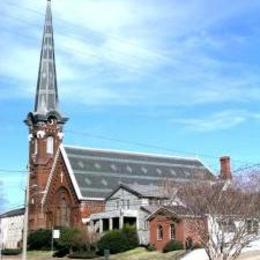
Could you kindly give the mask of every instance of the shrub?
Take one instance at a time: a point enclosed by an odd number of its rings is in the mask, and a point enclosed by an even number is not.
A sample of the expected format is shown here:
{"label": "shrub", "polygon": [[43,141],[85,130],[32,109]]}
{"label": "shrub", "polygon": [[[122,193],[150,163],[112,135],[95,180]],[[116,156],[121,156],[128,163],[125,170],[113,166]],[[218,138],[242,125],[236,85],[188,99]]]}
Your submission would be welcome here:
{"label": "shrub", "polygon": [[163,253],[165,253],[169,252],[183,249],[183,245],[180,241],[174,240],[169,241],[166,245],[165,245],[163,249]]}
{"label": "shrub", "polygon": [[138,247],[139,243],[138,240],[138,236],[136,231],[136,227],[135,226],[131,226],[128,225],[124,226],[122,230],[122,234],[127,238],[127,244],[128,248],[127,250],[133,249],[137,247]]}
{"label": "shrub", "polygon": [[2,255],[17,255],[21,254],[22,250],[20,249],[11,249],[5,248],[7,249],[4,249],[0,252],[2,252]]}
{"label": "shrub", "polygon": [[87,243],[86,238],[84,235],[84,231],[82,231],[77,228],[63,228],[60,233],[60,237],[59,239],[54,241],[54,248],[58,249],[57,250],[53,255],[55,257],[63,257],[68,254],[70,253],[71,254],[80,250],[85,249],[85,243]]}
{"label": "shrub", "polygon": [[51,248],[52,235],[52,231],[51,230],[43,229],[39,229],[29,234],[28,239],[28,249],[31,250],[50,250]]}
{"label": "shrub", "polygon": [[97,247],[98,245],[98,253],[103,256],[105,248],[106,249],[109,249],[111,254],[113,254],[123,252],[128,250],[127,242],[128,243],[126,236],[119,230],[113,230],[115,231],[110,231],[105,234],[98,242]]}
{"label": "shrub", "polygon": [[98,249],[98,254],[103,255],[105,249],[109,249],[111,254],[113,254],[123,252],[137,247],[139,243],[138,242],[138,238],[136,230],[136,228],[134,227],[126,225],[122,230],[116,230],[107,232],[99,241],[97,245]]}

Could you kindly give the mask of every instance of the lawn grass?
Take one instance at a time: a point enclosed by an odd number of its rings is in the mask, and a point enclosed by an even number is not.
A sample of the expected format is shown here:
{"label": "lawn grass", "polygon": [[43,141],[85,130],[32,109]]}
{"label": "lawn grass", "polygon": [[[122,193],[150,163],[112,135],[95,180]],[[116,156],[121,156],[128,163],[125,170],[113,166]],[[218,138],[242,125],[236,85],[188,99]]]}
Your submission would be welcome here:
{"label": "lawn grass", "polygon": [[27,254],[28,260],[37,260],[35,259],[39,260],[52,259],[52,252],[50,251],[28,251]]}
{"label": "lawn grass", "polygon": [[[130,250],[126,252],[113,255],[110,255],[109,259],[112,260],[178,260],[185,252],[186,251],[182,250],[166,253],[162,253],[157,251],[148,252],[145,248],[139,247],[138,248],[131,250]],[[53,253],[46,251],[28,251],[28,260],[39,260],[58,259],[56,258],[52,258],[51,255]],[[105,259],[102,257],[99,257],[95,259],[98,260]],[[66,257],[62,259],[70,259]]]}

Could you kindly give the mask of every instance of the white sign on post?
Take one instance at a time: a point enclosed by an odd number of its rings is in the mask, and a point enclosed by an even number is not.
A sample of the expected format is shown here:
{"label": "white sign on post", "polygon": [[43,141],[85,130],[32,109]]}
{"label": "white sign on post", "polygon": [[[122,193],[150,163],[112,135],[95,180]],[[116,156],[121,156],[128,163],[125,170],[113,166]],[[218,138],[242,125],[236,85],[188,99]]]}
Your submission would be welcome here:
{"label": "white sign on post", "polygon": [[59,239],[60,237],[60,230],[53,230],[52,236],[53,234],[53,239]]}

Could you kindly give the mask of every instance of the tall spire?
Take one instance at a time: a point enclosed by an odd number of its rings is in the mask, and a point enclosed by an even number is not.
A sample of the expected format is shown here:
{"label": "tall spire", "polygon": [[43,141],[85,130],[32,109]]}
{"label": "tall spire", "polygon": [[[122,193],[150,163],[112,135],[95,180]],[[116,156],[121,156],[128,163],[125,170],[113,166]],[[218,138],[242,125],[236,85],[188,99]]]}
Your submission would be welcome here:
{"label": "tall spire", "polygon": [[29,126],[40,123],[43,123],[56,118],[57,123],[61,125],[65,124],[68,118],[62,116],[59,111],[58,106],[58,92],[55,59],[54,39],[53,34],[52,16],[51,7],[51,0],[47,0],[47,5],[45,19],[44,28],[40,58],[39,70],[38,75],[37,87],[35,99],[34,111],[29,113],[26,118],[24,122]]}
{"label": "tall spire", "polygon": [[52,20],[51,1],[47,0],[47,6],[46,11],[44,28],[40,60],[38,76],[37,89],[35,101],[34,113],[43,115],[48,112],[53,111],[53,112],[58,110],[58,95],[57,80],[55,60],[54,44],[53,31]]}

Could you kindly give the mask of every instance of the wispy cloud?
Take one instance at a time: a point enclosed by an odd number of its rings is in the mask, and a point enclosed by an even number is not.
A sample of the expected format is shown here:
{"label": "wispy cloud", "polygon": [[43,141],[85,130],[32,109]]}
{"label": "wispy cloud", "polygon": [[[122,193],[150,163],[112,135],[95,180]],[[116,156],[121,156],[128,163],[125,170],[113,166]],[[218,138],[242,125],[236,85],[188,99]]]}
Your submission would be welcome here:
{"label": "wispy cloud", "polygon": [[[252,1],[248,3],[241,1],[227,7],[225,1],[212,1],[210,8],[207,1],[203,0],[184,2],[164,0],[160,4],[156,1],[135,1],[104,0],[92,1],[78,0],[76,5],[73,1],[65,0],[61,1],[53,1],[57,66],[61,95],[73,102],[78,102],[78,93],[81,93],[81,103],[88,105],[160,105],[183,106],[229,102],[254,101],[259,100],[260,92],[259,87],[260,81],[258,76],[259,64],[250,64],[242,59],[238,62],[232,55],[233,45],[240,52],[246,51],[249,36],[234,30],[227,31],[226,26],[260,7],[259,1]],[[9,7],[0,19],[5,21],[5,42],[1,44],[1,59],[6,61],[0,65],[0,76],[12,79],[12,87],[18,90],[16,95],[30,98],[35,88],[41,38],[44,8],[44,1],[28,0],[19,1],[19,9],[17,3],[10,0],[0,5]],[[13,3],[10,7],[7,3]]]}
{"label": "wispy cloud", "polygon": [[182,125],[189,130],[201,132],[207,132],[224,130],[235,127],[239,125],[244,123],[249,120],[259,120],[260,118],[260,113],[250,112],[242,110],[224,110],[226,111],[217,112],[205,117],[195,118],[196,117],[181,119],[174,119],[173,122]]}

